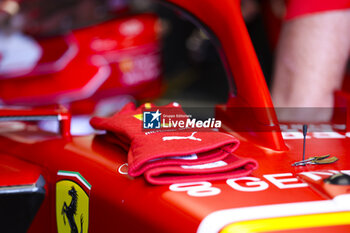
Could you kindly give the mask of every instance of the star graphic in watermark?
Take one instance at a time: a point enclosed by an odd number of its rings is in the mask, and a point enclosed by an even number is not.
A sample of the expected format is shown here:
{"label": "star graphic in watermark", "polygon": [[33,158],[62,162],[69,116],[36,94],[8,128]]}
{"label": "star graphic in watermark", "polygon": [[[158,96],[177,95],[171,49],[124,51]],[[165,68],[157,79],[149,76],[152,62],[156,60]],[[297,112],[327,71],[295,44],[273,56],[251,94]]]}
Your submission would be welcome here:
{"label": "star graphic in watermark", "polygon": [[159,108],[155,113],[151,113],[151,114],[153,117],[151,121],[152,122],[157,119],[159,122],[159,116],[161,116],[161,113],[159,112]]}

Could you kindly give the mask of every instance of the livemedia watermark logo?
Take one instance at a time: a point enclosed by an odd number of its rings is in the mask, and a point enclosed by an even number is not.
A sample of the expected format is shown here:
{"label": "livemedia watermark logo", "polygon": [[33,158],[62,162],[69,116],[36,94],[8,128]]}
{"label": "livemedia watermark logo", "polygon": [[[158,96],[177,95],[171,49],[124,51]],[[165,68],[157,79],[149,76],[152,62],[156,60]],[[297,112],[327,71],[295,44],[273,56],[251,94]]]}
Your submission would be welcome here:
{"label": "livemedia watermark logo", "polygon": [[159,109],[156,110],[158,111],[147,111],[143,112],[143,128],[146,129],[160,129],[161,127],[161,115],[162,115],[159,111]]}
{"label": "livemedia watermark logo", "polygon": [[217,129],[221,127],[221,121],[214,118],[209,118],[205,120],[202,120],[194,118],[190,115],[183,113],[166,112],[162,113],[158,108],[156,111],[143,111],[143,129],[201,129]]}

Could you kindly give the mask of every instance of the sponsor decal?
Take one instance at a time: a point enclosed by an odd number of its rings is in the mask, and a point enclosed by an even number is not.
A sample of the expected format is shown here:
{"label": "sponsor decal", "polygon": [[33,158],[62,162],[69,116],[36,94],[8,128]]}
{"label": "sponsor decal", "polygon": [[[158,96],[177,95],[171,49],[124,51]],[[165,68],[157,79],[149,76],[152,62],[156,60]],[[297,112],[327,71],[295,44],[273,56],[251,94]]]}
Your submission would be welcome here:
{"label": "sponsor decal", "polygon": [[125,164],[120,165],[118,169],[118,173],[122,174],[123,175],[127,175],[128,173],[128,163],[123,163]]}
{"label": "sponsor decal", "polygon": [[[296,230],[312,231],[312,228],[329,227],[346,225],[350,224],[350,194],[344,193],[330,199],[315,201],[296,202],[256,206],[225,209],[212,212],[204,218],[197,229],[197,233],[208,233],[221,232],[225,233],[234,232],[264,232]],[[289,173],[265,174],[261,178],[255,177],[244,177],[227,179],[226,184],[235,191],[244,192],[260,192],[274,186],[280,189],[293,189],[309,187],[309,184],[304,182],[304,179],[299,180],[298,177],[308,178],[310,180],[319,181],[331,175],[340,173],[350,174],[350,170],[325,170],[323,171],[309,171],[296,174]],[[220,195],[223,191],[213,183],[206,181],[198,181],[200,182],[180,183],[173,184],[169,186],[169,190],[173,192],[183,192],[192,197],[200,198]]]}
{"label": "sponsor decal", "polygon": [[[274,186],[281,190],[286,189],[291,189],[304,188],[309,187],[309,182],[305,182],[305,178],[308,178],[309,180],[318,181],[328,177],[331,175],[342,173],[350,175],[350,170],[325,170],[323,171],[310,171],[298,173],[297,175],[290,173],[264,174],[261,178],[251,176],[247,177],[232,178],[226,180],[226,184],[235,191],[242,192],[258,192],[266,190]],[[210,182],[192,182],[190,183],[177,183],[169,186],[169,190],[177,192],[187,192],[188,196],[200,197],[213,196],[218,195],[222,191],[217,187],[213,187],[213,184]],[[224,166],[227,164],[223,161],[219,161],[215,162],[201,165],[185,166],[184,169],[199,169]],[[301,177],[303,179],[298,179]]]}
{"label": "sponsor decal", "polygon": [[88,233],[89,217],[89,197],[91,186],[78,172],[63,171],[59,171],[57,175],[58,175],[58,180],[56,183],[56,215],[57,229],[58,233]]}

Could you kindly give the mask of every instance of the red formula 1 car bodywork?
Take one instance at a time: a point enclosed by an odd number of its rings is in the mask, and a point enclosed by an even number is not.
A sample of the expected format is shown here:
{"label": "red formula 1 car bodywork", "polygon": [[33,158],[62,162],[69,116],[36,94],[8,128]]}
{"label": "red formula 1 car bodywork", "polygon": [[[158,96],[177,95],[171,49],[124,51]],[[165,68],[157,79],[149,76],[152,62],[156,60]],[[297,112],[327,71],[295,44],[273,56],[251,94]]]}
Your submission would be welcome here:
{"label": "red formula 1 car bodywork", "polygon": [[[341,185],[327,182],[323,180],[340,172],[350,175],[349,138],[348,133],[328,132],[314,132],[308,134],[306,154],[313,155],[332,154],[339,159],[335,164],[323,165],[290,166],[294,162],[301,160],[302,148],[302,132],[293,132],[282,135],[264,79],[240,13],[239,1],[225,0],[218,2],[207,0],[203,1],[169,0],[170,4],[188,12],[207,26],[220,42],[220,51],[228,72],[231,89],[231,95],[225,106],[217,106],[217,118],[223,121],[222,129],[232,133],[236,126],[245,127],[245,131],[233,133],[242,141],[235,155],[253,158],[258,161],[259,167],[252,176],[213,182],[201,181],[183,184],[173,184],[169,186],[154,186],[149,184],[142,178],[132,178],[127,175],[126,153],[117,146],[105,141],[102,137],[97,135],[81,136],[71,136],[69,132],[69,114],[63,110],[47,112],[43,110],[32,111],[22,110],[1,112],[2,120],[57,120],[61,122],[61,130],[59,135],[42,131],[36,125],[19,123],[5,123],[1,128],[0,153],[1,151],[0,194],[12,200],[5,213],[1,213],[1,224],[12,224],[8,231],[16,232],[29,226],[29,232],[216,232],[350,232],[350,186],[345,183]],[[40,205],[34,205],[29,208],[16,197],[21,193],[25,194]],[[231,107],[251,108],[251,118],[230,111]],[[19,224],[14,224],[10,220],[2,221],[23,212],[29,217]],[[338,93],[339,102],[344,106],[348,105],[348,96],[343,93]],[[346,117],[346,122],[349,127],[350,118]]]}
{"label": "red formula 1 car bodywork", "polygon": [[[93,26],[73,31],[66,36],[42,39],[38,39],[37,45],[31,45],[33,51],[38,46],[39,58],[30,66],[13,60],[12,65],[19,69],[0,72],[0,97],[3,104],[10,105],[42,106],[60,103],[70,105],[73,112],[82,114],[91,113],[91,109],[91,105],[101,99],[117,95],[131,95],[137,98],[151,98],[159,94],[161,83],[160,45],[157,31],[158,17],[152,14],[138,14],[138,15],[115,19]],[[82,111],[86,106],[90,107],[83,112]],[[0,58],[0,62],[7,63]]]}

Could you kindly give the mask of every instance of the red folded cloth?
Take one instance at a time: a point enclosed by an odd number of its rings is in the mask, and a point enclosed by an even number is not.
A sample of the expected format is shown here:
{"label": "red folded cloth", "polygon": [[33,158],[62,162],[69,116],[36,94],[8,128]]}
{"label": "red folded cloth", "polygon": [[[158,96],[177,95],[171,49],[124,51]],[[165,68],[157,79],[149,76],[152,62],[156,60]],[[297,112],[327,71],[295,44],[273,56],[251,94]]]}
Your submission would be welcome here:
{"label": "red folded cloth", "polygon": [[226,158],[214,162],[196,165],[161,166],[155,167],[146,171],[144,175],[147,181],[153,184],[169,184],[176,183],[191,182],[203,180],[207,181],[212,180],[224,180],[224,179],[241,177],[250,175],[252,171],[257,168],[257,163],[255,160],[238,158],[238,157],[232,154],[228,154]]}
{"label": "red folded cloth", "polygon": [[253,170],[257,168],[256,160],[239,158],[231,153],[239,146],[239,141],[231,135],[223,133],[212,131],[196,129],[188,129],[173,127],[154,129],[148,130],[143,128],[143,121],[142,117],[144,111],[164,113],[162,117],[166,123],[169,118],[178,116],[177,120],[187,120],[188,118],[180,106],[176,103],[161,107],[156,107],[149,104],[143,105],[137,109],[133,103],[129,103],[119,112],[109,118],[93,117],[90,122],[94,128],[102,130],[107,130],[109,140],[121,145],[125,149],[129,148],[128,155],[128,171],[129,175],[134,177],[144,174],[147,181],[153,184],[169,184],[179,182],[188,182],[202,180],[214,180],[238,177],[249,175]]}

